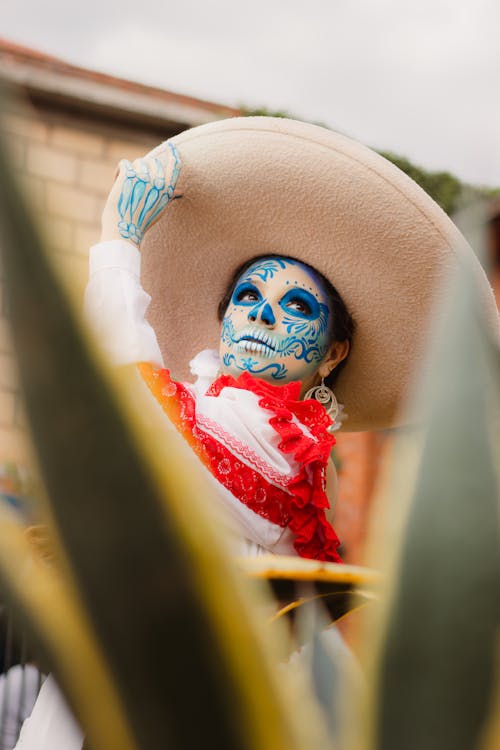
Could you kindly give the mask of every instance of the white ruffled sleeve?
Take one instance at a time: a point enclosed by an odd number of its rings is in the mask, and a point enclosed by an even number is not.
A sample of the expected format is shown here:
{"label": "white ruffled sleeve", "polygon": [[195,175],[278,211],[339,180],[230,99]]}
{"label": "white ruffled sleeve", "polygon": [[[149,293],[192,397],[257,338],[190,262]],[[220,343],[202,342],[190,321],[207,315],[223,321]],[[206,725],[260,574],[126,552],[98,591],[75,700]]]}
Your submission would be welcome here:
{"label": "white ruffled sleeve", "polygon": [[200,352],[189,362],[190,372],[196,378],[193,389],[197,396],[205,394],[211,384],[220,373],[220,361],[218,352],[215,350],[207,349]]}
{"label": "white ruffled sleeve", "polygon": [[132,243],[124,240],[114,240],[100,243],[90,248],[89,255],[90,274],[85,296],[85,316],[104,350],[116,365],[129,364],[140,362],[148,362],[157,366],[163,366],[163,360],[154,330],[144,317],[151,298],[142,288],[140,282],[140,253]]}
{"label": "white ruffled sleeve", "polygon": [[56,683],[53,676],[49,676],[44,683],[37,698],[31,717],[25,720],[18,742],[13,750],[81,750],[83,743],[83,734]]}

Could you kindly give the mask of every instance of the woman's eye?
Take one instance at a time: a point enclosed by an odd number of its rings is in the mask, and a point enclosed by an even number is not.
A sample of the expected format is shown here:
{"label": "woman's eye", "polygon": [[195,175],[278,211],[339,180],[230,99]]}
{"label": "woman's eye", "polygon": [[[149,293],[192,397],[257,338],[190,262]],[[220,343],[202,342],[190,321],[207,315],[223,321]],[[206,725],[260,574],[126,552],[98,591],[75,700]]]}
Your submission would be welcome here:
{"label": "woman's eye", "polygon": [[237,302],[249,303],[252,302],[257,302],[260,298],[259,292],[256,290],[248,287],[244,288],[236,291],[235,298]]}
{"label": "woman's eye", "polygon": [[310,306],[304,300],[292,298],[287,304],[287,307],[292,309],[305,315],[310,315],[312,311]]}

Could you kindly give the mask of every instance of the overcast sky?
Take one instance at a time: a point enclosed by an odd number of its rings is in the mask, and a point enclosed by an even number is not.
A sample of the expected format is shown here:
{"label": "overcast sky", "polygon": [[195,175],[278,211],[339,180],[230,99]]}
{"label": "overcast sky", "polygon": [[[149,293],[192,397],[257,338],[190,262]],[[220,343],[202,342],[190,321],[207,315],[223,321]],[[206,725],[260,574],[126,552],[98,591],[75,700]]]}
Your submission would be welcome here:
{"label": "overcast sky", "polygon": [[323,122],[371,146],[405,155],[426,168],[451,171],[465,181],[500,186],[500,0],[281,0],[99,0],[0,0],[0,36],[36,48],[83,66],[222,103],[283,110],[302,118]]}

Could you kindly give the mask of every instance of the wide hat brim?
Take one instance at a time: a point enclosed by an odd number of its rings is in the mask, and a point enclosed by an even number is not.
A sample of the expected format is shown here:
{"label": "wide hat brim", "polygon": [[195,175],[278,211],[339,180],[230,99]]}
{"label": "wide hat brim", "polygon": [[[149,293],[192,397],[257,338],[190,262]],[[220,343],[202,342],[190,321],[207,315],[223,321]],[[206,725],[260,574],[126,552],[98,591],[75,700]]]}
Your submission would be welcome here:
{"label": "wide hat brim", "polygon": [[437,295],[444,294],[453,272],[462,264],[478,285],[492,327],[497,325],[497,312],[490,286],[470,247],[448,217],[423,190],[396,167],[371,150],[328,129],[287,119],[260,117],[223,120],[188,130],[173,139],[183,164],[175,193],[183,197],[173,202],[142,242],[144,288],[152,297],[148,317],[157,334],[164,360],[176,379],[189,379],[188,361],[203,348],[218,348],[220,325],[216,316],[217,307],[237,266],[259,254],[289,255],[313,265],[336,286],[358,326],[349,360],[334,389],[348,416],[343,428],[350,431],[386,428],[397,424],[401,404],[417,364],[422,361],[429,339],[429,327]]}

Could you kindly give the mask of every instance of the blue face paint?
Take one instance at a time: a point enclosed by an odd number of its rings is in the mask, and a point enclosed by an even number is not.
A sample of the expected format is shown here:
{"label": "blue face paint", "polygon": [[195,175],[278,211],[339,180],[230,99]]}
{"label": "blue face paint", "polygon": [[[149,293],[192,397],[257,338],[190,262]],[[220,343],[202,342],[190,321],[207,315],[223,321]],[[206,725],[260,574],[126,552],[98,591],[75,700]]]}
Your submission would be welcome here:
{"label": "blue face paint", "polygon": [[305,380],[312,377],[328,351],[330,324],[330,312],[325,294],[320,282],[306,266],[292,259],[272,257],[258,261],[245,272],[237,282],[222,325],[220,351],[223,370],[235,374],[246,371],[269,381],[289,382],[293,380]]}

